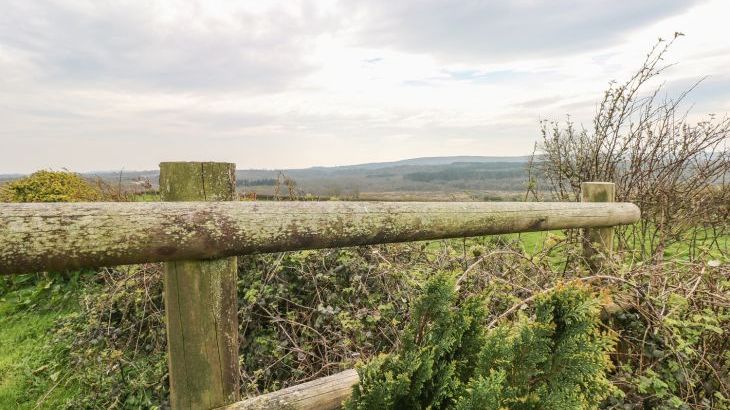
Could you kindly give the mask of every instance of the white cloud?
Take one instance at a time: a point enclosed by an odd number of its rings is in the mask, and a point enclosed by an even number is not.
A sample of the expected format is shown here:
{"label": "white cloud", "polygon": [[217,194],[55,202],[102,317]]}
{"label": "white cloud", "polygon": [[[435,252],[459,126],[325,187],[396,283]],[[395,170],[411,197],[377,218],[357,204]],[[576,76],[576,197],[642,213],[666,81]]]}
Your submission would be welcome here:
{"label": "white cloud", "polygon": [[362,26],[353,30],[358,34],[355,43],[371,45],[433,55],[445,61],[496,62],[537,57],[544,58],[603,47],[622,40],[632,31],[663,18],[681,13],[699,1],[670,0],[617,1],[613,0],[555,0],[547,2],[525,0],[509,1],[462,1],[458,3],[440,0],[425,0],[416,2],[383,0],[355,0],[355,21]]}
{"label": "white cloud", "polygon": [[587,122],[608,80],[625,78],[638,64],[658,35],[671,36],[675,30],[686,32],[667,57],[680,63],[667,72],[667,90],[673,91],[704,75],[712,75],[695,93],[699,113],[730,110],[730,48],[726,44],[730,29],[722,20],[730,11],[723,0],[700,3],[656,2],[557,1],[547,8],[538,2],[490,3],[427,1],[415,14],[400,3],[327,1],[313,2],[86,2],[9,2],[0,18],[0,172],[27,172],[45,166],[80,170],[153,168],[162,160],[216,160],[236,162],[239,167],[294,167],[378,161],[430,155],[515,155],[529,153],[538,134],[538,120],[572,115]]}

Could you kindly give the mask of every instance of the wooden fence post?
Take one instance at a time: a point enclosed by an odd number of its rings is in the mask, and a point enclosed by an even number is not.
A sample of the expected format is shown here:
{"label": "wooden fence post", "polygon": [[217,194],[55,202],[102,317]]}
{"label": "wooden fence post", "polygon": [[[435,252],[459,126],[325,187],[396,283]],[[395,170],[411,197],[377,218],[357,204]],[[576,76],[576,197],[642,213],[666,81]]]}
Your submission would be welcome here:
{"label": "wooden fence post", "polygon": [[[210,409],[235,402],[239,397],[238,337],[237,302],[237,257],[213,260],[165,262],[164,284],[171,405],[173,409]],[[160,193],[163,201],[231,201],[236,197],[235,174],[235,163],[197,162],[162,162],[160,166]]]}
{"label": "wooden fence post", "polygon": [[[601,228],[586,228],[583,240],[583,255],[587,262],[590,269],[595,272],[599,270],[606,258],[610,256],[613,248],[613,243],[614,227],[603,227]],[[583,182],[581,185],[581,202],[615,202],[615,184],[608,182]]]}

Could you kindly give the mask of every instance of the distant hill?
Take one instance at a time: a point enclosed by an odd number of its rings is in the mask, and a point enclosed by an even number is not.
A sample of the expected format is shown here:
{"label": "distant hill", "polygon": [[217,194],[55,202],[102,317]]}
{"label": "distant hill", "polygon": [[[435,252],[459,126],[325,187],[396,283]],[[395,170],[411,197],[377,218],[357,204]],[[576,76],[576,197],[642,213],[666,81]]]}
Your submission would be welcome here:
{"label": "distant hill", "polygon": [[[282,181],[285,177],[295,181],[297,195],[311,194],[316,197],[337,197],[375,199],[396,199],[403,197],[414,199],[494,199],[498,197],[511,197],[524,190],[526,179],[526,166],[530,156],[497,157],[493,156],[453,156],[449,157],[429,157],[408,159],[397,161],[339,166],[276,170],[268,169],[238,169],[236,174],[239,191],[255,192],[260,195],[273,195],[276,189],[277,180]],[[149,180],[155,188],[160,174],[157,170],[142,171],[121,171],[121,183],[131,185],[141,180]],[[101,171],[83,174],[89,177],[99,177],[109,182],[118,183],[120,179],[120,172]],[[14,179],[19,175],[0,176],[0,181]],[[280,193],[285,194],[289,189],[285,186],[280,186]]]}
{"label": "distant hill", "polygon": [[371,163],[329,167],[312,167],[317,169],[321,168],[333,170],[342,169],[376,169],[400,166],[403,165],[446,165],[463,162],[468,163],[514,162],[521,163],[529,161],[529,156],[449,156],[445,157],[424,157],[387,162]]}
{"label": "distant hill", "polygon": [[[526,167],[530,157],[526,156],[504,157],[484,156],[455,156],[451,157],[432,157],[408,159],[399,161],[341,166],[283,170],[237,170],[237,178],[239,189],[264,194],[273,194],[280,174],[295,181],[297,190],[305,194],[309,193],[318,196],[329,196],[372,199],[394,199],[400,197],[428,199],[479,199],[512,196],[516,193],[524,191],[526,179]],[[279,192],[284,192],[288,189],[282,186]]]}
{"label": "distant hill", "polygon": [[23,174],[0,174],[0,183],[6,182],[7,181],[11,181],[20,178],[24,176]]}

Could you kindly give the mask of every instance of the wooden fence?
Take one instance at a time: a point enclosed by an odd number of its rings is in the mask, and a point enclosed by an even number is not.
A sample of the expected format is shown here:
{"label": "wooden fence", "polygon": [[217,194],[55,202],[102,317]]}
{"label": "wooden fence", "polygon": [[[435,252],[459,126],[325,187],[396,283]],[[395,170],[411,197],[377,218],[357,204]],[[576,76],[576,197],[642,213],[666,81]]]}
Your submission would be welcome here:
{"label": "wooden fence", "polygon": [[237,267],[236,255],[425,240],[573,228],[588,228],[583,252],[596,262],[596,254],[611,252],[612,226],[635,223],[639,217],[639,209],[631,203],[614,203],[613,183],[584,182],[582,203],[470,202],[466,203],[384,202],[235,202],[235,165],[227,163],[172,162],[160,164],[161,203],[54,203],[0,204],[0,274],[9,274],[152,262],[165,262],[164,282],[171,405],[175,409],[248,409],[271,408],[302,409],[337,409],[358,381],[356,372],[351,370],[248,400],[239,401],[238,328],[236,290]]}

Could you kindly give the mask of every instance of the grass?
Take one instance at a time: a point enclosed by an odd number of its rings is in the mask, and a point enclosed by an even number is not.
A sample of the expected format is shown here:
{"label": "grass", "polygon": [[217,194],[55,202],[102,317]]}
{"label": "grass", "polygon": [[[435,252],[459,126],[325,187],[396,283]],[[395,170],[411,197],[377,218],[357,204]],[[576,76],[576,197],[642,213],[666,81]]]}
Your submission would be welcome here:
{"label": "grass", "polygon": [[58,358],[54,357],[54,351],[46,348],[47,339],[55,323],[62,317],[73,311],[72,307],[67,306],[54,309],[17,309],[12,292],[0,300],[0,409],[24,410],[29,409],[56,409],[61,407],[79,392],[79,387],[63,379],[59,373],[49,370],[54,362],[58,362]]}
{"label": "grass", "polygon": [[134,202],[157,202],[161,201],[160,195],[157,193],[138,193],[140,194],[135,194],[131,196],[131,201]]}

